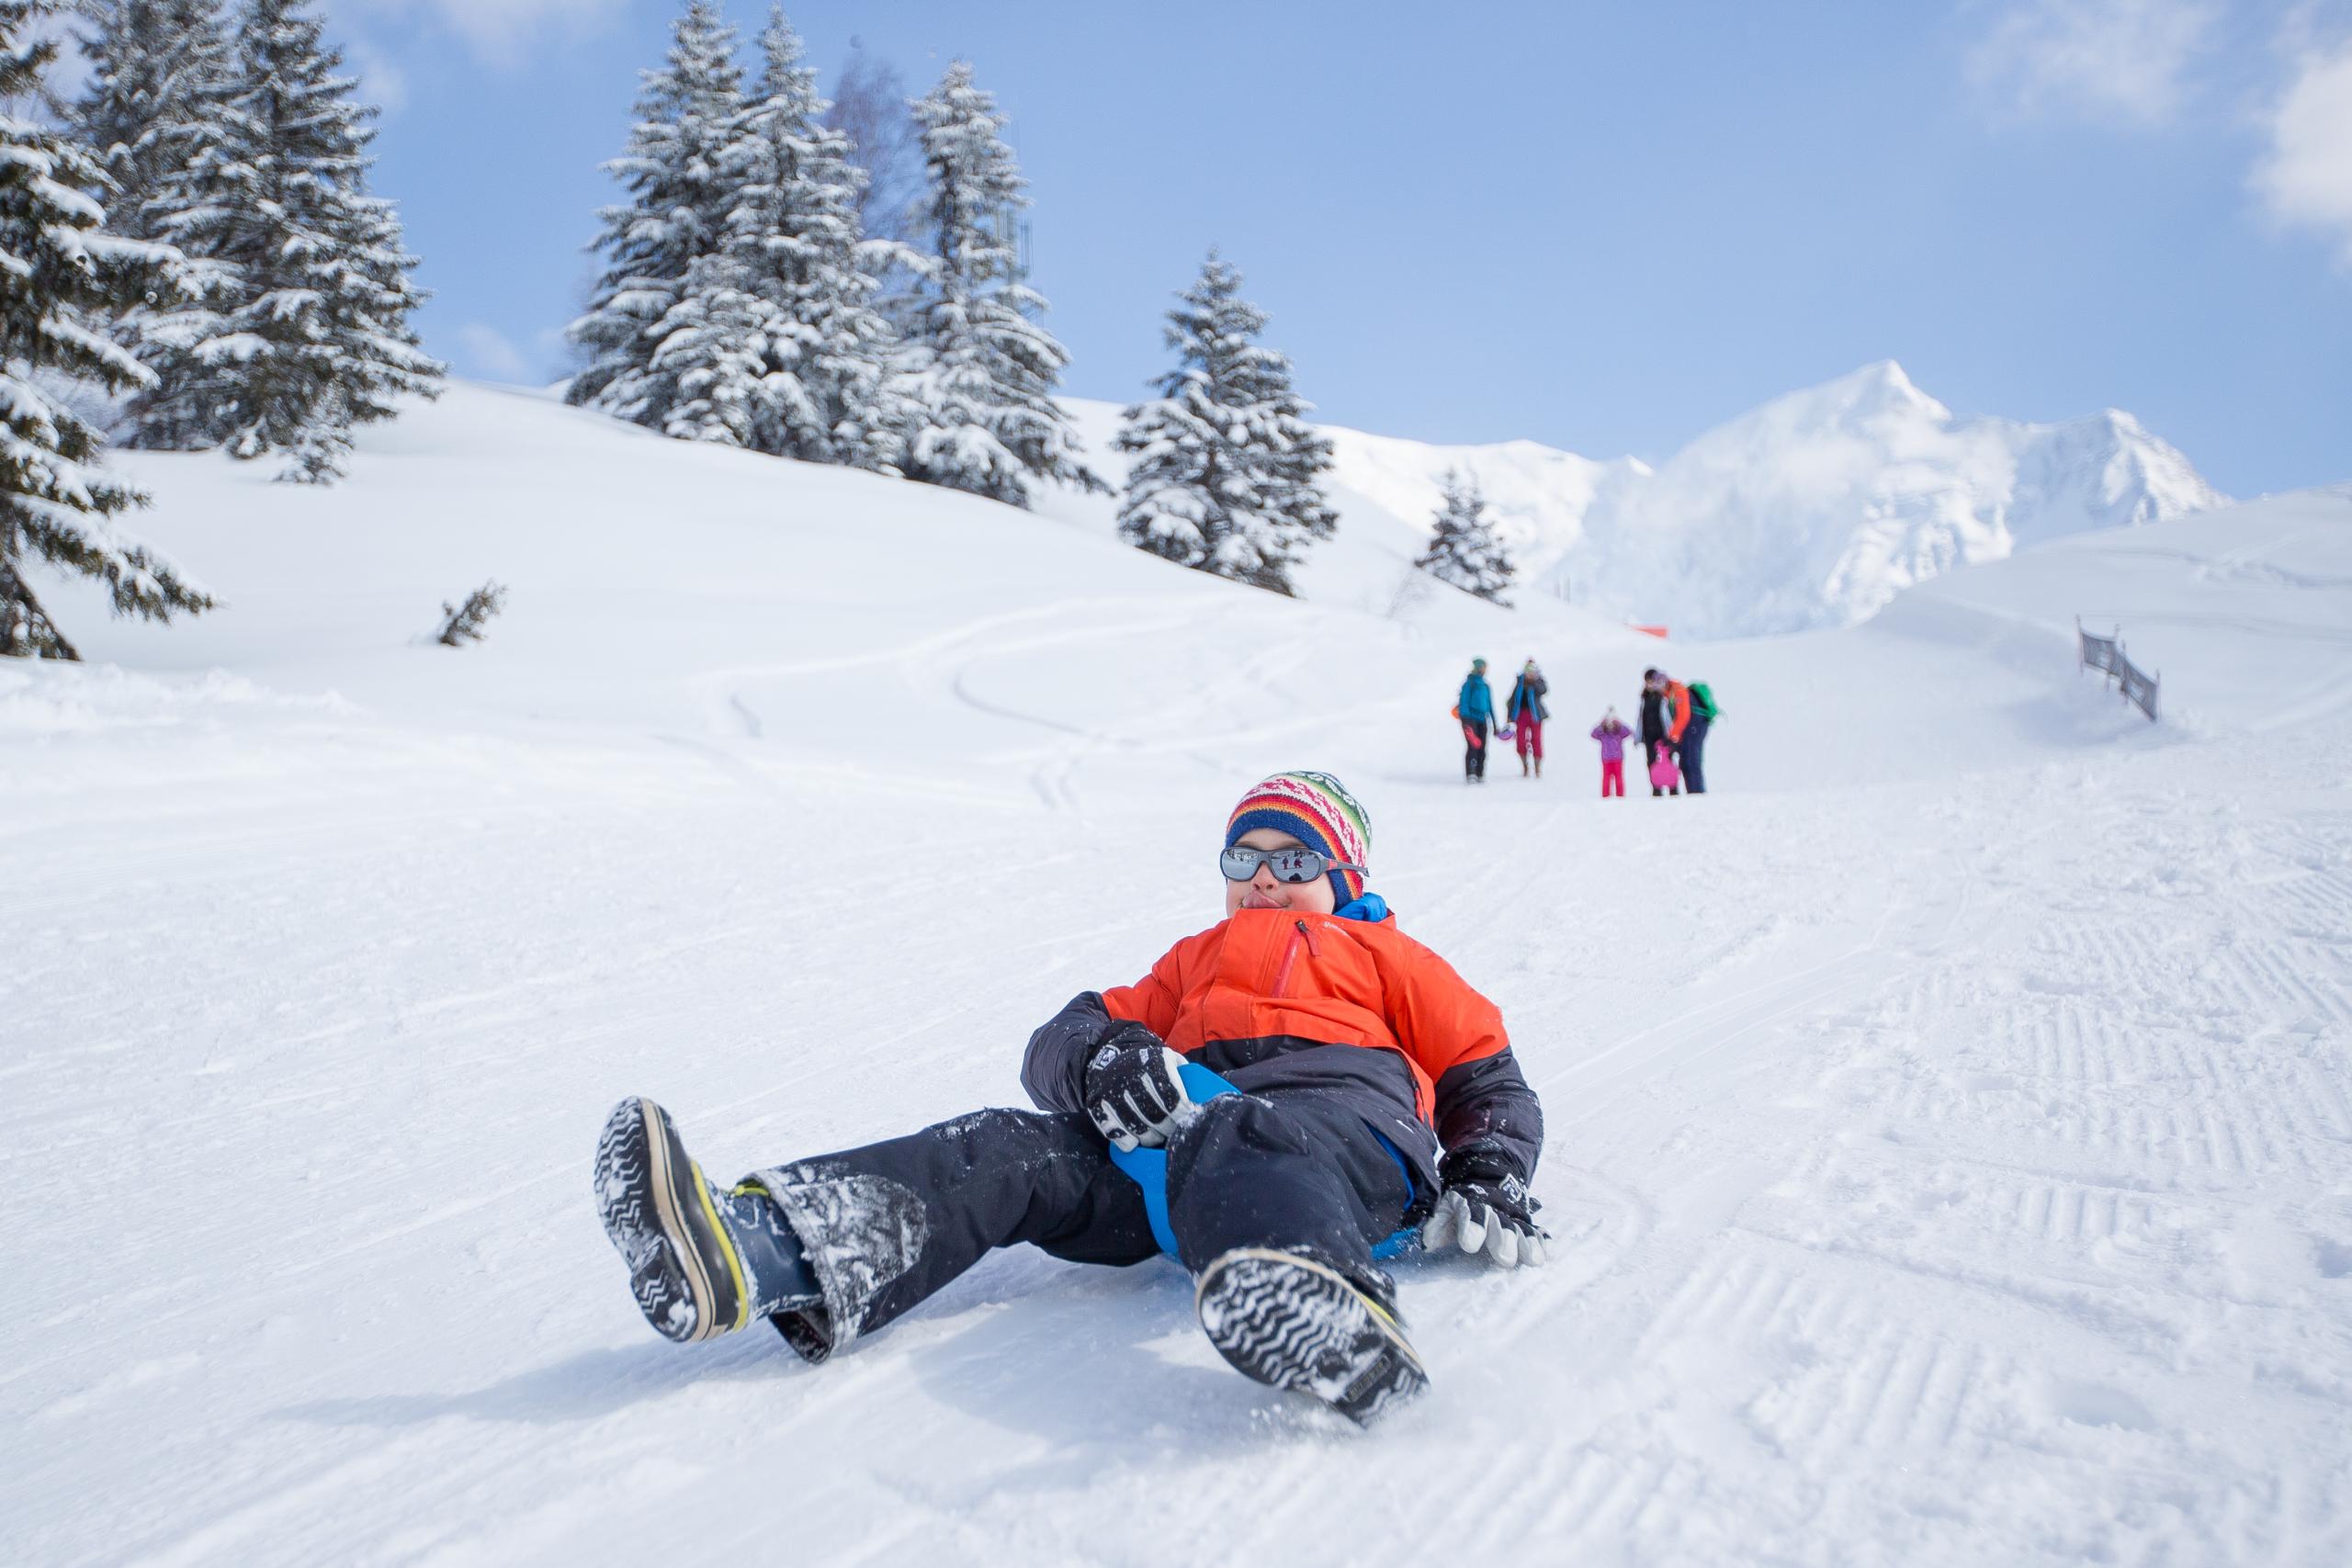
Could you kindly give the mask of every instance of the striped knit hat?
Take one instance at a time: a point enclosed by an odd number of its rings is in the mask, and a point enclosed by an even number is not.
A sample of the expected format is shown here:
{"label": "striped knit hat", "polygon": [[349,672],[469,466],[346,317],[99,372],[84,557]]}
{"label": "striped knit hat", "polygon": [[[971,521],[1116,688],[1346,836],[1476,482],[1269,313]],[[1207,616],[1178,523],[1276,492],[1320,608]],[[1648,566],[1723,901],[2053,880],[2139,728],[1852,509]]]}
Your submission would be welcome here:
{"label": "striped knit hat", "polygon": [[[1331,775],[1311,771],[1290,771],[1272,775],[1249,789],[1229,818],[1224,842],[1229,849],[1243,834],[1260,829],[1272,829],[1294,837],[1303,844],[1343,863],[1367,866],[1371,834],[1370,817],[1359,802]],[[1329,872],[1337,907],[1343,907],[1363,895],[1365,881],[1362,873]]]}

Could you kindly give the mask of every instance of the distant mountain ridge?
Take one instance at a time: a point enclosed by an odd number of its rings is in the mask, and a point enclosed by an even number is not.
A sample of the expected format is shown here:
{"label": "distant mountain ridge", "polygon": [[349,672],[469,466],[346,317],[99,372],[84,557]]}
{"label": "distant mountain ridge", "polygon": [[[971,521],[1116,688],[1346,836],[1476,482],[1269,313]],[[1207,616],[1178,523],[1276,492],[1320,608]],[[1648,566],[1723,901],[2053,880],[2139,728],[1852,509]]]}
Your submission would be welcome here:
{"label": "distant mountain ridge", "polygon": [[[1631,457],[1602,462],[1529,441],[1446,447],[1330,426],[1342,538],[1311,557],[1301,581],[1308,597],[1368,599],[1425,541],[1445,468],[1457,466],[1477,478],[1521,568],[1521,592],[1546,592],[1619,618],[1668,624],[1679,636],[1760,635],[1848,624],[1869,617],[1903,589],[1959,566],[2006,558],[2018,547],[2080,532],[2154,522],[2228,504],[2183,454],[2116,409],[2051,425],[1953,413],[1885,359],[1820,386],[1787,394],[1701,435],[1655,468]],[[1116,476],[1115,406],[1074,404],[1099,468]],[[1398,563],[1385,576],[1366,570],[1367,548]]]}
{"label": "distant mountain ridge", "polygon": [[1701,435],[1650,475],[1589,509],[1543,579],[1599,609],[1663,619],[1704,636],[1762,634],[1852,623],[1872,615],[1902,589],[1959,566],[2006,558],[2018,547],[2089,530],[2156,522],[2227,503],[2180,453],[2119,410],[2051,425],[1955,414],[1918,389],[1891,359],[1776,400]]}

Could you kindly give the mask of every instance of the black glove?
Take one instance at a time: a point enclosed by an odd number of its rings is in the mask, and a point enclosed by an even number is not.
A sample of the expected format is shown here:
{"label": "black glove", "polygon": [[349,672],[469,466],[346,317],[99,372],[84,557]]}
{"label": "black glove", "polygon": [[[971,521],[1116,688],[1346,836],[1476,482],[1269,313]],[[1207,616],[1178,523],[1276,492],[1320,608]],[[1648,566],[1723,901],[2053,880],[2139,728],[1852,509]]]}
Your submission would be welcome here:
{"label": "black glove", "polygon": [[1468,1254],[1483,1254],[1490,1263],[1502,1268],[1542,1265],[1549,1235],[1538,1226],[1532,1215],[1540,1204],[1530,1195],[1520,1175],[1473,1161],[1453,1174],[1421,1231],[1423,1247],[1435,1252],[1453,1246]]}
{"label": "black glove", "polygon": [[1141,1025],[1131,1025],[1117,1032],[1089,1057],[1082,1077],[1082,1108],[1109,1141],[1123,1151],[1164,1145],[1181,1111],[1190,1103],[1180,1075],[1184,1059]]}

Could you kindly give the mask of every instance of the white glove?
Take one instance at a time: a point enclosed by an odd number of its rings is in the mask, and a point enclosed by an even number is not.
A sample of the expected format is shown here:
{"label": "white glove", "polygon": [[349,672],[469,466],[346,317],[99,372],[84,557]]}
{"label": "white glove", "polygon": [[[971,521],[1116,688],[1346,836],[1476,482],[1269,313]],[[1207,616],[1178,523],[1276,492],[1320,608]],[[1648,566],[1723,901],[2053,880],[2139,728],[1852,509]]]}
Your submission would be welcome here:
{"label": "white glove", "polygon": [[1523,1184],[1513,1175],[1494,1182],[1482,1179],[1457,1183],[1443,1193],[1421,1229],[1424,1248],[1437,1252],[1453,1246],[1468,1254],[1483,1254],[1490,1264],[1504,1268],[1541,1266],[1545,1260],[1545,1235],[1532,1221],[1532,1208]]}

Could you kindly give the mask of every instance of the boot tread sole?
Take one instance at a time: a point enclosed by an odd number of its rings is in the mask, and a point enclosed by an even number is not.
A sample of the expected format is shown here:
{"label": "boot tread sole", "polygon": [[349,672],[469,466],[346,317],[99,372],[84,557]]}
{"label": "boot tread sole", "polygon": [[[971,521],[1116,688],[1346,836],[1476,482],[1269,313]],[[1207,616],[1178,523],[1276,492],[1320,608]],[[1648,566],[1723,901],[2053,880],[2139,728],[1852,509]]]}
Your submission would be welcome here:
{"label": "boot tread sole", "polygon": [[1427,1389],[1427,1373],[1390,1313],[1336,1269],[1297,1254],[1267,1248],[1242,1248],[1222,1255],[1204,1271],[1196,1292],[1196,1313],[1210,1341],[1235,1369],[1260,1382],[1308,1394],[1362,1426]]}

